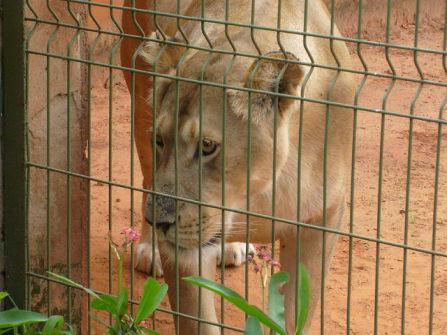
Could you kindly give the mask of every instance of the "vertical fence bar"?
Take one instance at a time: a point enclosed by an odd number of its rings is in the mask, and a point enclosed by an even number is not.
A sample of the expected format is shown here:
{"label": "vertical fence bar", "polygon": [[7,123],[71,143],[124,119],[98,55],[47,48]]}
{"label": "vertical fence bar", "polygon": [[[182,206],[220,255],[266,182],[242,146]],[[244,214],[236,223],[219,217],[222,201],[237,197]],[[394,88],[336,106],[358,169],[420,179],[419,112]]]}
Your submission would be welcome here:
{"label": "vertical fence bar", "polygon": [[[109,180],[108,189],[108,230],[111,238],[113,238],[113,208],[112,204],[113,192],[113,186],[109,183],[113,181],[113,137],[113,101],[112,90],[113,80],[112,78],[113,74],[112,69],[110,66],[108,69],[109,80],[108,105],[108,182]],[[108,251],[108,269],[109,271],[108,275],[109,285],[108,290],[111,295],[113,291],[113,253],[112,248],[109,242]],[[112,57],[113,56],[109,55],[109,64],[112,65]],[[110,315],[109,323],[112,324],[112,316]],[[119,277],[118,280],[122,280]],[[102,30],[101,27],[98,29]]]}
{"label": "vertical fence bar", "polygon": [[[247,133],[247,153],[246,160],[247,164],[246,175],[246,209],[249,213],[251,205],[250,201],[251,185],[250,180],[252,164],[252,93],[250,89],[247,93],[248,95],[248,102]],[[246,232],[245,236],[246,248],[245,273],[245,285],[244,290],[246,300],[249,301],[249,259],[250,227],[250,215],[246,214]],[[255,38],[254,29],[256,10],[256,0],[251,0],[250,23],[250,35],[251,41],[256,50],[258,56],[261,56],[261,50]],[[253,82],[255,70],[249,76],[249,88],[253,90]],[[246,314],[244,318],[248,318]]]}
{"label": "vertical fence bar", "polygon": [[[158,148],[157,129],[158,99],[157,98],[157,80],[158,78],[155,74],[152,78],[152,128],[151,141],[153,150],[152,151],[152,173],[151,171],[152,179],[152,192],[157,190],[156,178]],[[147,197],[152,197],[152,206],[151,210],[153,219],[151,233],[152,231],[152,267],[151,272],[153,277],[156,278],[156,251],[157,243],[156,245],[157,224],[156,205],[157,201],[156,194],[147,194]],[[163,48],[161,48],[152,66],[152,71],[156,73],[158,64],[159,63]],[[161,30],[162,31],[158,23],[157,15],[154,15],[155,31],[157,35]],[[155,310],[152,317],[153,319],[153,329],[156,330],[156,312]],[[157,1],[153,0],[153,7],[156,12],[157,9]],[[147,224],[145,221],[143,224]]]}
{"label": "vertical fence bar", "polygon": [[[51,115],[52,117],[51,108],[51,83],[52,66],[51,59],[51,47],[56,38],[59,27],[59,20],[49,0],[47,0],[46,3],[47,8],[52,17],[56,22],[56,24],[48,39],[46,47],[46,110],[46,164],[47,168],[46,173],[46,264],[47,270],[48,272],[52,271],[51,260],[52,247],[51,242],[51,204],[51,172],[49,168],[51,165]],[[47,279],[47,301],[48,309],[47,313],[50,317],[52,306],[51,281]]]}
{"label": "vertical fence bar", "polygon": [[[274,218],[276,214],[276,189],[277,175],[276,171],[277,163],[277,143],[279,103],[279,97],[274,95],[273,102],[273,139],[272,162],[272,193],[271,214]],[[281,28],[281,14],[282,2],[283,1],[279,0],[277,4],[276,29],[277,29],[276,36],[276,40],[279,47],[285,59],[287,59],[287,55],[285,50],[281,42],[281,35],[279,31]],[[272,220],[271,245],[271,256],[273,260],[275,257],[275,242],[276,238],[275,225],[276,227],[275,220]],[[285,63],[281,70],[280,74],[274,80],[274,89],[276,94],[280,93],[279,92],[279,87],[283,76],[287,67],[287,63]],[[271,270],[272,276],[274,272],[274,268],[272,265]]]}
{"label": "vertical fence bar", "polygon": [[[352,149],[351,152],[351,174],[350,197],[349,226],[349,232],[354,234],[355,214],[355,193],[356,161],[357,137],[358,110],[354,108],[353,117]],[[348,257],[348,271],[347,294],[346,332],[347,335],[351,334],[351,313],[352,291],[353,252],[353,239],[351,235],[349,238]],[[358,18],[357,39],[361,39],[362,35],[362,22],[363,0],[359,0],[358,9]],[[359,106],[359,98],[368,77],[365,73],[356,90],[354,98],[354,106]],[[364,58],[362,52],[361,44],[357,42],[356,45],[356,51],[359,59],[365,72],[368,71],[367,63]]]}
{"label": "vertical fence bar", "polygon": [[[134,146],[135,142],[135,121],[136,99],[136,76],[135,72],[131,72],[131,89],[130,128],[130,184],[132,188],[130,191],[130,223],[133,228],[134,224],[134,189],[133,191],[134,183],[134,166],[135,150]],[[136,14],[136,4],[135,0],[132,0],[131,7],[132,5],[132,21],[140,36],[145,38],[145,32],[138,22]],[[134,283],[135,279],[134,272],[134,247],[132,243],[131,248],[131,294],[131,299],[134,300]],[[134,51],[131,60],[131,69],[137,69],[137,58],[143,45],[141,43]],[[112,8],[110,8],[110,16],[116,27],[119,31],[123,35],[123,31],[113,15]],[[112,87],[113,74],[112,69],[110,69],[110,96],[112,93]],[[114,44],[113,48],[117,48],[122,42],[122,35],[120,39]],[[153,269],[155,272],[155,253],[153,253],[152,262]],[[110,55],[110,63],[112,66],[113,55],[113,51]],[[134,306],[132,303],[131,308],[132,314],[134,310]],[[109,0],[112,5],[114,0]],[[153,169],[155,170],[155,165],[153,165]],[[155,245],[154,240],[152,245]],[[154,274],[154,278],[156,278],[155,273]],[[153,217],[155,218],[155,212]],[[146,225],[146,222],[142,223]]]}
{"label": "vertical fence bar", "polygon": [[[223,103],[222,126],[222,162],[221,167],[222,175],[221,182],[222,186],[221,191],[222,199],[221,204],[224,208],[226,205],[226,155],[227,149],[226,145],[227,141],[227,115],[228,111],[227,96],[227,89],[223,87]],[[227,84],[229,74],[233,66],[235,59],[235,54],[237,51],[236,47],[232,40],[228,29],[229,13],[229,1],[225,0],[224,4],[225,22],[224,27],[225,37],[229,44],[233,53],[233,55],[226,68],[223,77],[223,85]],[[221,235],[222,233],[221,246],[221,282],[223,286],[225,283],[225,267],[226,259],[225,261],[226,219],[226,211],[222,209]],[[221,323],[225,325],[225,316],[224,299],[221,297]],[[224,335],[225,328],[221,326],[221,334]]]}
{"label": "vertical fence bar", "polygon": [[[436,158],[435,168],[434,189],[433,213],[432,234],[431,248],[434,252],[437,247],[437,230],[438,214],[439,192],[440,167],[441,163],[442,132],[443,131],[441,122],[439,123],[437,133]],[[431,254],[430,271],[430,289],[429,316],[429,325],[428,334],[431,335],[433,334],[433,323],[435,306],[434,303],[435,298],[436,262],[436,256]],[[447,107],[447,95],[440,107],[439,118],[442,119],[444,115],[445,108]]]}
{"label": "vertical fence bar", "polygon": [[[406,184],[405,207],[404,236],[404,244],[407,245],[409,238],[409,232],[411,204],[411,182],[412,174],[413,140],[414,119],[409,119],[409,133],[407,155],[407,169]],[[403,264],[402,287],[402,299],[401,322],[401,334],[404,335],[406,332],[406,323],[407,281],[408,249],[403,249]],[[424,75],[418,60],[418,51],[417,51],[419,39],[419,24],[420,0],[416,0],[415,28],[414,37],[414,43],[413,60],[420,79],[424,80]],[[418,87],[410,107],[410,115],[414,116],[417,101],[423,88],[423,83],[421,82]]]}
{"label": "vertical fence bar", "polygon": [[[439,186],[441,158],[443,124],[438,123],[437,135],[436,158],[435,169],[434,184],[432,230],[431,250],[435,251],[437,247],[437,232],[438,214],[439,192]],[[428,334],[433,335],[433,326],[435,307],[435,292],[436,270],[436,255],[431,255],[430,273],[429,318],[429,325]],[[447,4],[446,4],[444,13],[443,44],[443,50],[447,51]],[[444,115],[447,105],[447,96],[445,96],[444,100],[441,104],[438,117],[440,120],[444,119]],[[442,61],[444,71],[447,73],[447,55],[444,55]]]}
{"label": "vertical fence bar", "polygon": [[[186,48],[178,61],[175,76],[175,108],[174,123],[175,127],[174,142],[174,167],[175,171],[174,190],[174,195],[179,197],[179,175],[178,171],[179,165],[179,127],[180,105],[180,76],[181,67],[186,58],[188,48]],[[175,299],[176,297],[175,306],[175,310],[178,314],[180,311],[180,282],[179,259],[179,236],[178,225],[175,225]],[[189,41],[185,33],[182,28],[179,17],[176,18],[176,26],[185,43],[189,45]],[[180,316],[175,317],[176,335],[180,335]],[[179,201],[175,200],[175,220],[177,220],[179,216]],[[180,16],[181,0],[176,0],[176,14]]]}
{"label": "vertical fence bar", "polygon": [[[67,81],[67,87],[66,91],[67,97],[67,111],[66,130],[67,134],[66,145],[66,149],[67,171],[71,172],[71,107],[72,103],[71,98],[71,67],[73,63],[69,60],[66,61]],[[66,175],[67,191],[67,214],[66,218],[67,222],[67,247],[66,251],[67,263],[67,277],[71,278],[72,267],[71,260],[72,251],[71,244],[72,214],[72,184],[72,179],[69,173]],[[80,32],[80,24],[79,20],[72,10],[71,6],[71,2],[67,2],[67,10],[71,17],[75,22],[78,28],[69,42],[67,46],[67,56],[71,58],[72,52],[72,48],[76,45]],[[67,311],[68,317],[67,321],[70,325],[72,322],[72,288],[68,286],[67,289]]]}
{"label": "vertical fence bar", "polygon": [[[325,119],[323,164],[323,226],[326,227],[328,222],[328,171],[329,167],[328,165],[329,131],[331,124],[331,107],[326,104]],[[326,273],[327,271],[326,266],[327,262],[326,258],[327,244],[327,235],[326,231],[323,231],[322,235],[322,253],[321,276],[321,300],[320,334],[324,335],[325,331],[325,289]],[[329,39],[329,45],[331,54],[337,67],[337,71],[328,87],[326,100],[331,101],[333,92],[338,78],[339,78],[341,65],[334,48],[334,39]],[[330,37],[334,36],[335,32],[335,1],[332,0],[330,6]]]}
{"label": "vertical fence bar", "polygon": [[3,18],[2,37],[3,45],[9,46],[2,49],[2,68],[3,72],[2,93],[3,102],[2,106],[3,120],[2,128],[3,151],[2,161],[4,177],[3,192],[5,244],[5,269],[6,273],[5,284],[6,288],[18,306],[24,308],[27,302],[26,281],[26,268],[27,264],[26,253],[27,242],[26,237],[26,168],[25,164],[26,150],[26,143],[25,139],[26,131],[25,76],[24,37],[24,0],[3,1]]}
{"label": "vertical fence bar", "polygon": [[[302,187],[302,169],[303,167],[302,162],[304,121],[304,100],[301,100],[299,114],[299,128],[297,158],[297,209],[296,218],[297,222],[301,222]],[[302,230],[298,224],[296,227],[296,255],[297,263],[296,268],[295,299],[295,328],[297,328],[299,323],[300,301],[299,295],[300,280],[300,267],[301,247],[300,242]],[[306,89],[308,82],[312,75],[314,68],[311,66],[302,83],[300,91],[300,97],[304,99]],[[305,0],[303,5],[304,7],[303,28],[303,32],[306,33],[308,29],[309,0]],[[303,46],[309,59],[312,64],[314,63],[314,58],[309,48],[307,41],[307,35],[303,34]]]}
{"label": "vertical fence bar", "polygon": [[[156,191],[156,181],[157,159],[157,113],[158,113],[157,108],[157,97],[156,93],[157,87],[157,76],[152,76],[152,113],[153,117],[151,142],[153,150],[152,151],[152,174],[151,172],[152,180],[152,191]],[[152,267],[151,272],[153,277],[156,278],[155,257],[156,259],[156,242],[155,237],[157,233],[156,228],[156,224],[157,220],[156,215],[156,209],[155,205],[157,200],[155,194],[147,194],[147,197],[152,197],[152,208],[151,208],[153,220],[151,232],[152,232]],[[159,59],[161,55],[161,50],[158,55],[156,60],[152,66],[152,71],[157,73],[157,66]],[[158,35],[159,30],[158,19],[154,13],[154,18],[155,30]],[[155,0],[153,2],[153,8],[155,12],[157,9],[157,1]],[[155,331],[155,312],[153,318],[153,325]],[[142,223],[146,225],[146,222]]]}
{"label": "vertical fence bar", "polygon": [[[131,189],[130,192],[130,226],[132,227],[135,225],[134,220],[135,198],[135,192],[133,189],[135,182],[134,178],[135,146],[135,91],[131,91],[134,99],[132,107],[130,111],[130,177],[129,175]],[[134,250],[133,242],[130,247],[130,299],[133,300],[135,296],[134,292],[135,290],[135,273]],[[113,102],[112,97],[113,72],[111,67],[110,69],[109,78],[110,81],[109,86],[110,105],[109,114],[110,116],[109,121],[110,123],[109,130],[112,126],[112,106]],[[110,55],[109,64],[112,65],[115,52],[122,41],[122,35],[119,40],[114,43]],[[121,35],[123,32],[121,28],[113,15],[113,9],[110,7],[110,17]],[[136,58],[140,50],[138,47],[134,53],[132,59],[132,66],[136,66]],[[136,14],[134,11],[132,14],[132,20],[137,23]],[[132,85],[134,85],[136,79],[134,74],[132,74]],[[134,314],[134,305],[131,304],[130,309],[132,314]],[[110,131],[110,141],[112,141],[112,132]],[[140,31],[141,35],[144,36],[144,31]],[[110,158],[112,158],[111,147],[110,149]],[[110,0],[110,4],[113,4],[113,0]],[[136,86],[132,86],[133,90]],[[111,142],[108,144],[111,146]],[[154,263],[155,259],[153,259]]]}
{"label": "vertical fence bar", "polygon": [[[89,178],[88,183],[88,190],[87,211],[88,215],[87,224],[87,287],[91,287],[92,280],[91,271],[91,253],[92,249],[91,244],[91,226],[92,194],[91,190],[92,182]],[[92,89],[87,89],[87,104],[88,126],[87,154],[88,164],[88,176],[92,177],[92,101]],[[87,4],[87,10],[88,14],[96,28],[95,31],[97,34],[91,43],[88,47],[88,61],[93,61],[93,56],[97,45],[100,40],[101,34],[101,27],[93,13],[92,8],[92,0],[89,0]],[[87,67],[87,88],[92,88],[92,77],[93,73],[92,64],[88,62]],[[91,299],[90,295],[87,296],[88,302],[88,334],[91,334],[92,326],[92,320],[90,303]]]}
{"label": "vertical fence bar", "polygon": [[[182,64],[185,61],[188,49],[186,48],[178,61],[175,76],[175,112],[174,123],[175,127],[174,142],[174,160],[175,176],[174,195],[179,197],[179,175],[178,171],[179,165],[179,127],[180,105],[180,82],[179,78],[181,77],[180,73]],[[180,280],[179,257],[179,231],[177,223],[175,226],[175,297],[175,309],[178,314],[180,311]],[[185,33],[182,28],[179,17],[176,18],[176,25],[177,29],[185,43],[189,45],[189,41]],[[175,323],[176,335],[180,335],[180,318],[178,315],[175,319]],[[179,214],[179,201],[175,200],[175,220],[178,220]],[[176,0],[176,14],[180,16],[181,0]]]}
{"label": "vertical fence bar", "polygon": [[[199,230],[198,239],[199,252],[198,255],[199,259],[198,272],[199,276],[202,276],[203,270],[202,264],[203,250],[203,238],[202,234],[203,224],[203,208],[202,204],[203,190],[203,121],[203,111],[205,107],[203,88],[203,84],[199,84],[199,141],[198,139],[199,146],[198,150],[199,154],[198,183],[198,197],[200,203],[198,207],[198,217],[199,223],[198,232]],[[200,71],[200,81],[204,81],[206,70],[212,58],[213,54],[212,49],[213,49],[213,45],[206,32],[204,21],[201,21],[201,32],[207,42],[210,52]],[[202,301],[202,289],[200,286],[198,292],[198,298],[199,304],[197,317],[201,320],[202,310],[202,306],[200,302]],[[205,0],[201,0],[201,9],[200,14],[201,18],[205,18]],[[202,322],[198,321],[197,334],[201,335]]]}
{"label": "vertical fence bar", "polygon": [[[384,161],[385,139],[386,119],[386,115],[382,114],[381,118],[380,135],[379,163],[378,182],[377,213],[376,230],[376,238],[380,241],[381,238],[382,214],[382,197],[383,181]],[[382,109],[386,111],[386,108],[389,96],[394,86],[396,79],[396,71],[392,63],[389,51],[390,49],[388,45],[391,37],[391,23],[392,1],[388,0],[387,5],[386,35],[385,40],[387,46],[385,46],[385,57],[388,65],[392,73],[393,77],[385,92],[382,102]],[[381,247],[380,242],[376,243],[375,275],[374,310],[374,335],[378,335],[379,313],[379,301],[380,279],[380,259]]]}

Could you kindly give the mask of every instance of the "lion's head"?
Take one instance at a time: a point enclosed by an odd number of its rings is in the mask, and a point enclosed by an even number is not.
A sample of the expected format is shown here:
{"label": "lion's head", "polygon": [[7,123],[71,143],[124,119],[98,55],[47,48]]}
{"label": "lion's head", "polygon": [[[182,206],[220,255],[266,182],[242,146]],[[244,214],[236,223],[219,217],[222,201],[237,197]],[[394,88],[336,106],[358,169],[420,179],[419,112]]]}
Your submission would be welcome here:
{"label": "lion's head", "polygon": [[[238,225],[232,221],[234,215],[229,211],[223,211],[221,207],[246,209],[247,203],[247,174],[250,169],[249,193],[252,202],[260,195],[267,195],[271,192],[274,176],[280,176],[289,154],[289,128],[290,116],[297,102],[280,95],[295,95],[303,74],[302,69],[296,62],[296,57],[289,53],[277,52],[267,53],[263,59],[236,57],[217,53],[197,52],[178,46],[149,42],[142,48],[141,57],[152,65],[153,70],[165,77],[156,77],[148,97],[155,111],[156,149],[156,170],[154,183],[156,191],[169,195],[177,194],[178,199],[158,195],[155,199],[149,195],[146,205],[146,220],[152,224],[156,221],[160,239],[175,244],[177,227],[179,248],[196,249],[201,241],[202,246],[213,244],[221,238],[223,219],[227,235]],[[276,97],[259,91],[279,92]],[[177,75],[188,80],[174,80],[173,75]],[[201,201],[212,206],[199,206],[197,201]],[[251,88],[259,92],[248,94],[247,88]],[[202,80],[211,84],[198,84]],[[181,199],[194,199],[185,202]],[[221,87],[225,81],[226,89]]]}

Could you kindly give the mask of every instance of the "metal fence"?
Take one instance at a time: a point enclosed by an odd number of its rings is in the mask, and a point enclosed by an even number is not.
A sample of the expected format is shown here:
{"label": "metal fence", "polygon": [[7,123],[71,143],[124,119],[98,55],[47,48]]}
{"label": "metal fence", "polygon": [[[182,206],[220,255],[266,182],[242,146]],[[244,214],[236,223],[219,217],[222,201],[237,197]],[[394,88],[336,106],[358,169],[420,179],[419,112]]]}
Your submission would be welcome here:
{"label": "metal fence", "polygon": [[[225,268],[225,251],[237,234],[242,242],[262,242],[268,234],[273,258],[303,260],[310,268],[316,310],[309,333],[440,334],[446,332],[447,232],[445,136],[447,97],[447,3],[416,0],[410,2],[415,16],[396,28],[397,17],[405,5],[388,0],[375,30],[364,26],[365,0],[356,1],[355,17],[343,18],[346,26],[357,27],[355,36],[343,37],[337,30],[344,4],[328,0],[328,22],[319,1],[269,1],[268,11],[262,1],[158,1],[18,0],[3,1],[4,215],[5,219],[7,287],[19,305],[66,315],[69,322],[78,323],[81,334],[101,333],[92,320],[86,296],[48,277],[47,271],[60,272],[100,292],[114,292],[116,276],[112,251],[107,241],[109,230],[116,239],[123,227],[145,225],[149,215],[155,223],[142,229],[152,242],[151,255],[156,255],[157,219],[160,200],[174,202],[174,221],[189,215],[190,222],[197,222],[194,239],[200,246],[207,242],[221,244],[219,281],[239,290],[249,301],[260,302],[255,276],[248,261],[240,269]],[[208,320],[200,310],[190,315],[181,303],[184,252],[179,229],[169,227],[174,245],[170,286],[172,309],[165,303],[152,319],[155,330],[180,333],[182,319],[214,324],[224,333],[242,332],[243,317],[220,301],[217,320]],[[183,134],[186,115],[193,113],[198,121],[197,138],[196,163],[188,163]],[[138,303],[139,285],[145,276],[134,270],[138,260],[134,254],[126,264],[133,305]],[[289,131],[297,131],[284,164],[283,111],[295,107]],[[347,209],[340,224],[333,222],[334,208],[337,186],[346,198]],[[284,199],[284,166],[295,161],[294,170],[289,172],[295,195]],[[259,147],[261,122],[271,128],[264,153]],[[160,130],[163,120],[151,116],[163,114],[164,110],[171,111],[171,131]],[[286,240],[288,234],[296,237],[294,248],[281,252],[277,236]],[[209,242],[205,222],[212,213],[219,218]],[[343,101],[343,86],[349,75],[354,85],[350,101]],[[255,73],[279,68],[266,87]],[[420,9],[436,5],[439,21],[422,16]],[[196,274],[203,274],[202,259],[210,249],[198,248]],[[270,102],[271,116],[257,115],[256,104]],[[208,128],[212,113],[210,106],[220,109],[213,134]],[[204,145],[218,151],[212,170]],[[170,52],[178,56],[172,68],[166,70],[165,55]],[[338,160],[349,162],[344,174],[334,174]],[[320,212],[312,215],[306,212],[313,200],[319,203]],[[311,132],[305,128],[317,112],[321,117]],[[317,249],[303,249],[307,238],[315,238]],[[328,262],[336,236],[340,237],[335,247],[331,271]],[[308,136],[318,138],[321,146],[309,147]],[[314,170],[319,184],[307,190]],[[163,155],[165,146],[171,150],[172,166]],[[299,8],[295,23],[289,21],[291,10]],[[245,82],[242,75],[248,63],[253,64]],[[321,95],[315,77],[325,81]],[[284,215],[283,207],[294,207],[293,214]],[[333,144],[345,146],[337,157]],[[275,42],[270,49],[259,36]],[[353,60],[345,60],[345,43]],[[303,74],[299,84],[289,76]],[[214,181],[212,171],[225,171]],[[245,244],[243,257],[248,258],[249,244]],[[234,135],[243,138],[236,149]],[[256,202],[271,203],[260,210]],[[211,139],[206,136],[219,136],[218,145]],[[243,221],[230,225],[236,215]],[[165,317],[170,314],[176,318],[174,324]],[[269,231],[260,240],[258,231]],[[233,160],[245,161],[239,168]],[[276,18],[266,24],[263,17]],[[315,53],[322,47],[326,56]],[[336,177],[347,178],[337,184]],[[247,13],[242,19],[236,12]]]}

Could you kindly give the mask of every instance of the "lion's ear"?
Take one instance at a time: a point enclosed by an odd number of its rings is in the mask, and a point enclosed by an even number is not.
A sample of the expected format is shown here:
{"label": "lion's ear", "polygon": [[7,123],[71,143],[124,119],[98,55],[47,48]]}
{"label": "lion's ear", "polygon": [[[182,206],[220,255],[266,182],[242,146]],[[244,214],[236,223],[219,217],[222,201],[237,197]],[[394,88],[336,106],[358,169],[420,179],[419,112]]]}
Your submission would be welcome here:
{"label": "lion's ear", "polygon": [[[290,95],[296,95],[298,87],[303,77],[303,71],[301,66],[297,62],[297,57],[291,53],[275,52],[264,55],[270,59],[260,59],[255,61],[250,67],[246,75],[244,87],[250,89],[259,90]],[[256,122],[272,114],[274,109],[275,95],[264,93],[252,93],[251,97],[252,113],[252,117]],[[230,90],[229,95],[230,103],[235,113],[246,118],[248,114],[248,93],[243,91],[235,90]],[[296,100],[279,96],[279,111],[282,116],[289,110]]]}
{"label": "lion's ear", "polygon": [[[141,49],[138,55],[155,70],[160,73],[168,73],[175,70],[182,55],[186,49],[185,47],[173,44],[165,43],[159,37],[157,33],[153,32],[149,37],[151,41],[146,42]],[[181,42],[175,38],[169,38],[165,41],[172,42]]]}
{"label": "lion's ear", "polygon": [[[161,74],[174,74],[180,59],[186,50],[186,48],[180,45],[165,43],[163,41],[155,31],[149,37],[151,40],[145,43],[139,51],[139,57],[145,62],[150,65],[152,71]],[[151,85],[146,98],[149,105],[153,105],[155,101],[159,104],[172,81],[172,79],[161,76],[153,76],[158,78],[154,93],[154,86]],[[175,38],[169,38],[165,41],[174,42],[180,42]]]}

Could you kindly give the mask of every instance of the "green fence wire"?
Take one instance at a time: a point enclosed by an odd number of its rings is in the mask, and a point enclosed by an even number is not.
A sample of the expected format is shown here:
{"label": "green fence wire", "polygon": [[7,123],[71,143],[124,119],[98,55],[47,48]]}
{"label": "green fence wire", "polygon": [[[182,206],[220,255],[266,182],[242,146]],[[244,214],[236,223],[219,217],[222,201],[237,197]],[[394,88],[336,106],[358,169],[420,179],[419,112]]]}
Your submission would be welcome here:
{"label": "green fence wire", "polygon": [[[430,259],[428,334],[440,333],[434,322],[435,310],[444,308],[435,299],[437,262],[447,257],[445,246],[439,247],[438,227],[441,186],[443,138],[447,103],[447,2],[445,8],[442,46],[421,47],[421,0],[415,0],[413,45],[395,43],[392,34],[394,2],[387,0],[384,40],[371,40],[364,36],[364,0],[358,0],[356,37],[341,37],[336,30],[336,0],[329,1],[330,24],[327,34],[313,32],[308,20],[312,1],[302,0],[304,15],[302,29],[293,30],[282,27],[281,12],[283,0],[271,1],[278,21],[270,26],[256,25],[256,0],[249,1],[251,16],[246,23],[231,21],[232,1],[222,0],[222,20],[206,17],[206,0],[196,0],[201,16],[192,16],[182,10],[182,0],[177,0],[173,12],[163,12],[158,7],[161,1],[150,1],[152,9],[141,8],[141,1],[129,0],[125,6],[118,0],[99,1],[75,0],[3,0],[3,46],[3,62],[4,132],[5,216],[7,286],[19,305],[43,309],[50,313],[64,308],[69,322],[81,322],[82,333],[94,334],[93,320],[83,308],[85,301],[76,297],[76,289],[67,285],[62,308],[58,283],[47,277],[47,271],[62,270],[68,277],[77,276],[74,258],[78,250],[73,250],[73,230],[78,229],[73,218],[79,208],[73,208],[75,183],[81,179],[85,184],[85,225],[83,269],[80,273],[85,284],[103,292],[114,293],[113,250],[108,246],[107,286],[98,288],[94,285],[95,269],[92,250],[92,210],[92,185],[99,182],[107,187],[107,231],[113,231],[117,225],[114,219],[114,190],[129,190],[129,225],[134,226],[138,223],[135,214],[140,208],[135,199],[138,193],[152,198],[153,204],[161,197],[175,200],[175,218],[183,204],[197,206],[198,244],[203,245],[203,208],[212,208],[222,213],[220,281],[228,285],[225,256],[226,235],[230,234],[227,213],[245,215],[244,232],[246,241],[252,241],[250,227],[256,219],[270,221],[272,228],[271,243],[272,257],[276,257],[275,245],[277,224],[288,224],[296,228],[297,240],[295,257],[299,259],[302,252],[299,237],[311,230],[322,233],[321,282],[316,284],[320,286],[319,330],[321,334],[329,333],[326,282],[327,273],[326,244],[330,236],[343,236],[348,240],[345,333],[351,333],[353,319],[358,317],[352,309],[353,301],[354,242],[358,240],[368,242],[375,247],[373,334],[380,334],[382,274],[383,247],[390,246],[402,250],[402,266],[400,320],[400,334],[410,333],[407,311],[408,274],[410,251],[428,255]],[[228,91],[235,90],[247,93],[249,102],[258,94],[268,94],[274,100],[272,170],[272,197],[270,215],[253,211],[253,200],[246,196],[245,208],[233,208],[227,202],[226,173],[221,174],[220,204],[204,201],[202,140],[198,148],[198,197],[189,198],[180,194],[179,126],[181,115],[181,87],[183,83],[198,86],[199,116],[198,138],[202,139],[205,104],[204,88],[221,88],[223,100],[222,111],[221,171],[227,171]],[[134,166],[139,163],[135,156],[137,77],[150,77],[153,83],[152,112],[155,116],[160,108],[155,89],[160,81],[167,79],[175,83],[174,144],[174,189],[171,195],[156,184],[158,159],[154,148],[152,158],[151,187],[141,187],[137,184]],[[436,148],[432,150],[434,161],[432,237],[430,247],[411,243],[410,235],[413,183],[413,141],[416,121],[437,126]],[[328,183],[331,110],[336,107],[352,110],[352,138],[349,195],[348,230],[328,227]],[[405,182],[403,242],[383,237],[384,213],[386,206],[383,196],[387,127],[391,119],[409,123]],[[361,112],[380,117],[378,156],[376,225],[373,236],[356,231],[356,177],[358,173],[358,129]],[[302,202],[304,108],[306,104],[325,105],[325,113],[322,194],[322,225],[317,225],[303,221]],[[296,219],[287,219],[277,215],[277,139],[279,107],[281,97],[300,102],[298,130]],[[275,93],[254,87],[254,72],[250,75],[248,87],[235,86],[228,80],[238,56],[258,61],[278,59],[262,53],[255,36],[258,30],[276,33],[279,50],[288,55],[281,39],[286,35],[300,38],[309,60],[287,59],[277,83]],[[114,113],[117,77],[122,71],[130,76],[129,145],[129,182],[120,182],[113,173],[117,159],[112,148],[121,140],[114,137],[114,125],[118,122]],[[202,305],[196,315],[188,315],[180,311],[181,285],[179,231],[175,228],[175,284],[169,288],[177,293],[171,309],[162,307],[153,318],[154,330],[159,314],[171,314],[175,317],[176,333],[180,334],[180,318],[187,318],[199,322],[199,334],[204,324],[219,326],[222,333],[243,332],[240,328],[226,322],[226,305],[220,300],[220,320],[216,323],[202,318]],[[43,96],[45,113],[44,136],[45,157],[33,157],[30,146],[30,107],[34,97],[29,97],[31,77],[37,75],[45,76],[45,86],[37,91]],[[35,171],[43,172],[44,183],[45,241],[40,241],[44,260],[36,268],[30,241],[35,224],[30,213],[32,185]],[[52,193],[55,175],[65,179],[66,235],[65,265],[55,269],[53,257],[62,250],[55,250],[52,240],[54,199],[62,195]],[[157,42],[164,48],[179,47],[184,49],[175,72],[161,73],[157,67],[161,51],[152,69],[138,67],[139,55],[146,42]],[[65,167],[56,162],[53,124],[55,115],[53,102],[58,66],[65,63],[65,89],[58,93],[66,96],[65,143],[57,143],[56,147],[65,153]],[[83,99],[85,126],[81,131],[85,144],[86,170],[77,169],[72,148],[74,108],[72,98],[74,90],[79,90]],[[95,70],[105,70],[107,77],[107,123],[102,130],[93,129]],[[94,152],[92,132],[107,131],[107,178],[97,176],[92,165]],[[297,95],[279,92],[279,83],[287,68],[297,64],[307,69]],[[443,98],[436,117],[418,114],[416,108],[424,89],[440,89]],[[309,80],[316,69],[335,73],[326,95],[317,99],[307,96]],[[333,96],[337,81],[346,72],[358,78],[353,102],[336,101]],[[416,89],[410,103],[409,111],[393,110],[389,101],[401,83],[416,85]],[[361,100],[364,89],[371,78],[387,82],[379,107],[372,107]],[[206,53],[198,78],[182,76],[180,71],[190,49]],[[246,157],[246,184],[241,186],[249,194],[253,187],[248,176],[252,175],[252,104],[248,103]],[[318,63],[311,51],[311,43],[317,39],[326,40],[335,64]],[[393,59],[393,52],[411,52],[417,75],[401,74]],[[232,40],[230,29],[249,29],[254,53],[239,50]],[[215,55],[229,56],[221,83],[210,80],[206,76]],[[439,79],[427,76],[421,63],[422,54],[440,59],[444,73]],[[342,65],[335,50],[335,43],[346,42],[360,65],[348,67]],[[136,40],[139,46],[133,51],[129,66],[117,65],[118,52],[125,40]],[[367,48],[381,49],[389,71],[377,71],[368,63]],[[129,265],[129,278],[132,306],[138,303],[135,258],[131,257]],[[198,46],[190,41],[184,27],[185,22],[196,22],[205,42]],[[217,45],[209,36],[208,25],[223,25],[227,46]],[[160,22],[167,19],[175,20],[178,34],[183,40],[169,39]],[[149,35],[138,19],[143,15],[152,17],[158,36]],[[251,276],[249,264],[244,262],[244,296],[251,299],[249,283]],[[126,32],[121,23],[122,13],[130,13],[136,33]],[[148,139],[153,148],[157,147],[157,121],[154,117]],[[36,305],[35,286],[43,287],[44,305]],[[157,226],[155,221],[152,228],[152,256],[156,254],[155,238]],[[203,274],[202,262],[203,249],[199,248],[198,274]],[[34,42],[45,31],[45,45]],[[37,69],[37,62],[44,64],[44,72]],[[97,57],[106,44],[105,57]],[[199,290],[198,300],[201,301],[203,292]],[[247,242],[245,252],[248,258],[249,246]],[[156,217],[155,204],[151,214]],[[82,87],[75,88],[78,79]],[[97,12],[106,13],[106,19]]]}

